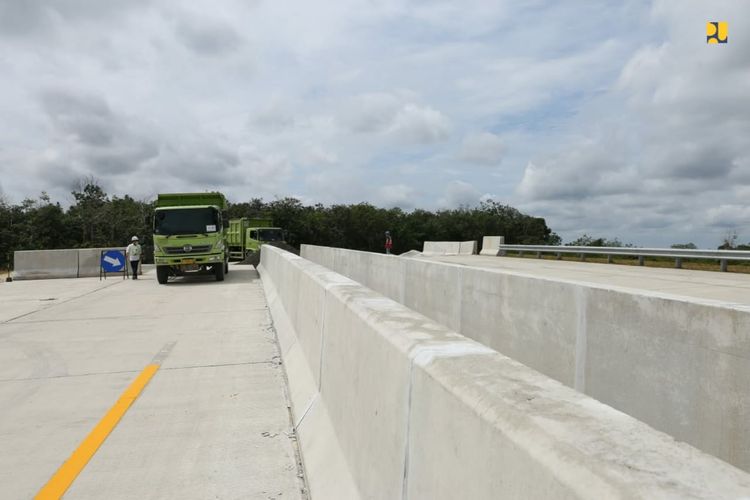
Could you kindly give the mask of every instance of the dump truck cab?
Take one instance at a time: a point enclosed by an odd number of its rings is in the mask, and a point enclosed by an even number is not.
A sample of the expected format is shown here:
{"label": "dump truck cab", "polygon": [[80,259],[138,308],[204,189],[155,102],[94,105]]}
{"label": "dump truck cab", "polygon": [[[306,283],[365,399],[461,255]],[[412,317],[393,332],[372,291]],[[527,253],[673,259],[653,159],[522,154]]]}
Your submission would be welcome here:
{"label": "dump truck cab", "polygon": [[273,227],[273,221],[270,219],[251,219],[249,225],[245,230],[245,257],[249,256],[259,251],[262,244],[273,242],[285,242],[285,233],[283,229],[278,227]]}
{"label": "dump truck cab", "polygon": [[228,268],[228,256],[224,223],[224,212],[228,205],[222,193],[212,193],[175,193],[158,195],[153,219],[154,259],[159,283],[165,284],[170,276],[179,276],[189,273],[211,271],[215,276],[217,281],[223,281]]}

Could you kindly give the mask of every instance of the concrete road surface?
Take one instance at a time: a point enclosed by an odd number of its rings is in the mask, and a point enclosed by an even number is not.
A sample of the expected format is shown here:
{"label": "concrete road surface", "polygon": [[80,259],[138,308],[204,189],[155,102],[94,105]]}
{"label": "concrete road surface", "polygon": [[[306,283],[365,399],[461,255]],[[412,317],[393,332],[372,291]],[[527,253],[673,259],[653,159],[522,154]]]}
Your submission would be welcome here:
{"label": "concrete road surface", "polygon": [[698,299],[730,303],[745,306],[750,305],[750,275],[746,274],[635,266],[508,257],[482,256],[444,256],[418,257],[422,259],[443,261],[447,263],[515,272],[542,278],[590,283],[596,285],[613,286],[681,296]]}
{"label": "concrete road surface", "polygon": [[215,282],[212,277],[181,279],[166,286],[158,285],[152,271],[136,281],[85,279],[26,281],[0,284],[0,498],[5,499],[31,499],[54,475],[148,365],[157,362],[159,369],[69,488],[64,498],[97,499],[210,499],[291,499],[306,498],[295,438],[290,425],[285,379],[263,290],[256,271],[251,266],[233,266],[224,283]]}

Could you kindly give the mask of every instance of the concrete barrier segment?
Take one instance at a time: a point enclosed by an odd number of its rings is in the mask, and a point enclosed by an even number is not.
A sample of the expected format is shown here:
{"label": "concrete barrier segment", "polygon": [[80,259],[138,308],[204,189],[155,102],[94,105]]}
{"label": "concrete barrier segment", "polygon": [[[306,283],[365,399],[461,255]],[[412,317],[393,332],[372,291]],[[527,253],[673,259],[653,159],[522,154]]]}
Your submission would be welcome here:
{"label": "concrete barrier segment", "polygon": [[[263,253],[260,272],[275,314],[286,314],[286,302],[293,290],[275,286],[287,267],[316,276],[309,283],[325,284],[321,358],[303,361],[309,365],[319,364],[321,376],[317,393],[303,406],[295,404],[294,410],[312,498],[424,499],[521,497],[528,498],[685,498],[735,498],[750,495],[750,475],[698,451],[514,361],[360,285],[336,278],[326,268],[300,264],[277,248]],[[312,377],[294,368],[311,352],[300,347],[297,359],[287,355],[283,361],[292,387],[297,376]],[[273,319],[276,325],[294,328],[292,322]],[[305,314],[319,314],[306,307]]]}
{"label": "concrete barrier segment", "polygon": [[78,277],[78,262],[79,254],[78,249],[63,249],[59,250],[41,250],[19,251],[14,251],[14,270],[11,277],[15,280],[48,279],[55,278],[74,278]]}
{"label": "concrete barrier segment", "polygon": [[[422,314],[598,400],[742,469],[750,472],[750,386],[735,381],[750,379],[750,350],[748,340],[750,329],[750,309],[736,305],[559,279],[543,278],[516,272],[454,265],[422,259],[403,259],[405,266],[403,301],[396,295],[389,296]],[[362,284],[382,293],[387,292],[382,283],[370,279]],[[369,264],[358,255],[359,265],[377,266],[379,254],[371,254]],[[337,261],[342,262],[351,251],[338,249]]]}
{"label": "concrete barrier segment", "polygon": [[[325,310],[314,311],[306,303],[313,284],[320,284],[320,289],[313,302],[320,304],[320,297],[324,295],[324,288],[355,283],[348,279],[320,266],[310,269],[313,264],[290,253],[273,247],[265,247],[261,253],[261,261],[258,270],[261,276],[277,336],[288,382],[294,422],[300,445],[309,486],[318,498],[350,498],[355,500],[361,497],[349,471],[348,465],[332,426],[325,403],[320,396],[320,380],[322,336],[316,339],[315,334],[320,331],[321,314]],[[302,329],[302,334],[297,333],[298,323],[310,320],[311,326]],[[299,307],[303,314],[289,312],[290,307]],[[300,290],[299,283],[306,280],[304,291]],[[329,276],[325,282],[320,281],[319,276]]]}
{"label": "concrete barrier segment", "polygon": [[[101,251],[113,249],[125,251],[125,247],[109,247],[107,248],[91,248],[47,250],[18,251],[14,253],[14,272],[12,277],[19,280],[32,279],[98,277],[100,275]],[[140,268],[141,275],[144,270]]]}
{"label": "concrete barrier segment", "polygon": [[477,241],[465,241],[459,243],[459,255],[477,255]]}
{"label": "concrete barrier segment", "polygon": [[503,236],[484,236],[482,242],[482,248],[479,255],[497,256],[502,254],[500,249],[500,245],[503,245],[505,240]]}
{"label": "concrete barrier segment", "polygon": [[[391,255],[310,245],[302,244],[300,253],[301,257],[308,259],[333,271],[352,279],[360,284],[366,283],[368,287],[400,303],[404,303],[405,275],[405,264],[402,259],[395,258]],[[352,265],[352,256],[356,256],[356,264]],[[353,276],[361,277],[361,281],[356,280]]]}
{"label": "concrete barrier segment", "polygon": [[423,255],[421,251],[415,250],[410,250],[406,252],[399,255],[399,257],[406,258],[412,258],[417,257]]}
{"label": "concrete barrier segment", "polygon": [[[98,277],[100,274],[101,256],[101,252],[107,250],[118,250],[125,251],[125,247],[110,247],[106,248],[84,248],[78,249],[79,256],[78,271],[78,277]],[[143,273],[142,265],[139,269],[141,274]],[[129,264],[126,260],[124,264],[128,265]]]}
{"label": "concrete barrier segment", "polygon": [[425,241],[423,247],[423,254],[428,256],[433,255],[460,255],[461,243],[459,242],[437,241]]}
{"label": "concrete barrier segment", "polygon": [[407,498],[445,500],[457,498],[642,498],[746,498],[750,487],[750,475],[718,459],[679,442],[639,421],[546,377],[511,359],[497,354],[442,357],[415,368],[412,388],[408,461],[406,483]]}

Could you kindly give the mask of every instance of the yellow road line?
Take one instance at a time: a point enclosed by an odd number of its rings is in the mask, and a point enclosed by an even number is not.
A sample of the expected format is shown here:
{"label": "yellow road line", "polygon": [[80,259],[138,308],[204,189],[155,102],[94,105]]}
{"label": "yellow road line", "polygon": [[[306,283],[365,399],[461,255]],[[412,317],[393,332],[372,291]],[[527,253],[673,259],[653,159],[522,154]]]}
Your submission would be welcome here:
{"label": "yellow road line", "polygon": [[34,498],[39,500],[60,499],[102,444],[146,386],[159,368],[159,364],[149,364],[130,385],[115,404],[99,422],[68,459],[61,466],[48,482]]}

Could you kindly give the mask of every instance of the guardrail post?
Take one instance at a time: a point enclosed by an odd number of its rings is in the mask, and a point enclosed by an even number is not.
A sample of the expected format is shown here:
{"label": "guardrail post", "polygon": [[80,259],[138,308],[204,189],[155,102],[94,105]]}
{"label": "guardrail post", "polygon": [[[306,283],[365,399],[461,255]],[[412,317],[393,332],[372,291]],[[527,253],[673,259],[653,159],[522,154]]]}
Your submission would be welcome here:
{"label": "guardrail post", "polygon": [[562,255],[559,251],[556,255],[556,260],[560,260],[562,259]]}
{"label": "guardrail post", "polygon": [[580,255],[580,261],[584,262],[586,259],[586,255],[582,253]]}
{"label": "guardrail post", "polygon": [[721,259],[720,262],[720,271],[723,272],[727,272],[727,267],[728,263],[727,259]]}
{"label": "guardrail post", "polygon": [[541,259],[542,257],[542,252],[537,252],[537,259]]}
{"label": "guardrail post", "polygon": [[523,251],[519,251],[518,253],[518,257],[523,257]]}
{"label": "guardrail post", "polygon": [[608,264],[612,264],[613,262],[613,256],[611,255],[607,255],[607,262]]}
{"label": "guardrail post", "polygon": [[682,258],[678,257],[675,260],[675,268],[680,269],[682,268]]}
{"label": "guardrail post", "polygon": [[644,266],[645,260],[644,256],[638,256],[638,265],[640,266]]}

